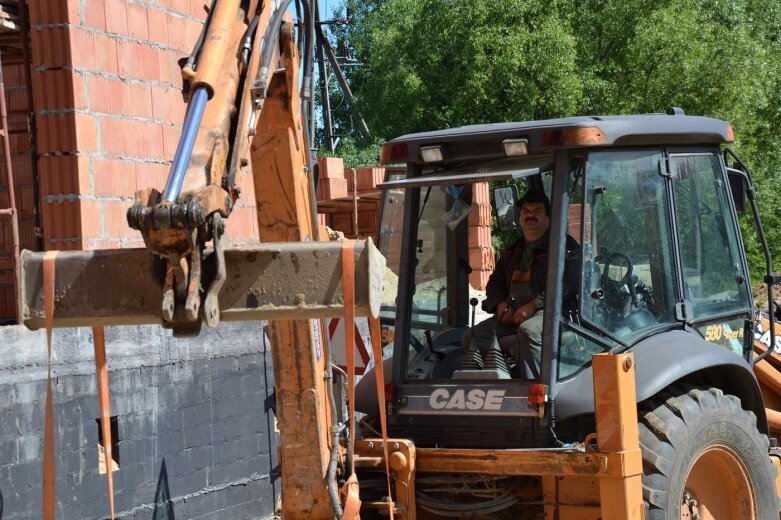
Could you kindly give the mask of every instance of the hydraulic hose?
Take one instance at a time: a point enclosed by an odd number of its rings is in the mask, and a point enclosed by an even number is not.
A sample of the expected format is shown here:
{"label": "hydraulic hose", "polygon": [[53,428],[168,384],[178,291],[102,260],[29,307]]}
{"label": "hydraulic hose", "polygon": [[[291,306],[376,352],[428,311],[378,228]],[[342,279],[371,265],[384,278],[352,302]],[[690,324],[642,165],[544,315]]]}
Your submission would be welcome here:
{"label": "hydraulic hose", "polygon": [[331,426],[331,445],[330,458],[327,470],[327,483],[330,500],[331,510],[334,518],[341,519],[343,512],[336,477],[336,472],[338,461],[339,437],[343,427],[337,424],[336,420],[337,416],[337,410],[333,392],[334,377],[332,368],[333,364],[330,361],[327,365],[327,371],[328,387],[326,391],[328,395],[333,423]]}
{"label": "hydraulic hose", "polygon": [[265,99],[266,93],[266,82],[268,77],[271,59],[275,47],[279,37],[279,31],[283,16],[292,0],[285,0],[273,14],[270,19],[263,37],[263,48],[256,80],[256,84],[260,85],[262,94],[261,99]]}

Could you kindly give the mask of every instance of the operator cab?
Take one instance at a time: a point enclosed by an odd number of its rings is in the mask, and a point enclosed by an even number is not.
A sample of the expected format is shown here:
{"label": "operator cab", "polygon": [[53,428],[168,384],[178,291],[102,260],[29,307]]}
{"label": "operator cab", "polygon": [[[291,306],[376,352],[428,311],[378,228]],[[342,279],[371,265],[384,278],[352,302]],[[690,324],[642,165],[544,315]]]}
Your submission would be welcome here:
{"label": "operator cab", "polygon": [[[751,352],[753,308],[730,183],[720,146],[732,140],[732,129],[726,121],[678,115],[591,117],[474,126],[409,135],[392,140],[383,147],[382,161],[386,164],[406,163],[406,172],[387,178],[378,244],[388,262],[380,317],[393,350],[384,365],[388,384],[389,435],[413,439],[417,445],[474,448],[525,448],[554,446],[563,441],[582,440],[581,419],[593,416],[593,398],[582,390],[591,379],[591,355],[637,348],[674,330],[716,343],[748,361]],[[469,275],[482,255],[493,256],[489,249],[470,248],[470,216],[482,210],[474,203],[491,186],[495,244],[511,244],[518,235],[515,201],[528,189],[544,190],[551,202],[540,378],[527,381],[514,368],[515,360],[500,351],[476,363],[462,337],[468,328],[491,315],[469,303],[485,296],[469,284]],[[358,385],[357,409],[373,416],[377,411],[372,373]],[[577,251],[566,251],[569,236],[577,243]],[[567,292],[565,280],[574,280],[575,290]]]}

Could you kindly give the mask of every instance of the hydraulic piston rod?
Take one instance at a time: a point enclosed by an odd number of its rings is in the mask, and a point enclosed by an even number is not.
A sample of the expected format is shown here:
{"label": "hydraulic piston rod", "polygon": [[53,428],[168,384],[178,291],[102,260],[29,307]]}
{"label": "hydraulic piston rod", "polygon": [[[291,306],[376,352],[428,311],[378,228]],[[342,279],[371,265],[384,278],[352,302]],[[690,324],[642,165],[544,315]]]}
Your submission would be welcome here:
{"label": "hydraulic piston rod", "polygon": [[164,190],[163,197],[164,202],[174,203],[178,197],[183,183],[188,163],[192,154],[194,145],[209,96],[208,89],[204,87],[198,87],[194,92],[190,101],[183,126],[182,132],[174,158],[169,176]]}

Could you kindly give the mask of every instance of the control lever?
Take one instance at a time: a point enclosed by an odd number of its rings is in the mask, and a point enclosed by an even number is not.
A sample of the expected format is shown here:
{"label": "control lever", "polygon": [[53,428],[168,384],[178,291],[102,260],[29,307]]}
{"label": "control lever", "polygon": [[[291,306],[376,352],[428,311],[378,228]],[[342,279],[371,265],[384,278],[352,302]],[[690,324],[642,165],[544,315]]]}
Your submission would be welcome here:
{"label": "control lever", "polygon": [[503,318],[505,314],[509,311],[514,312],[517,306],[515,298],[513,296],[509,296],[506,300],[507,305],[506,305],[502,318]]}
{"label": "control lever", "polygon": [[479,302],[478,299],[473,297],[474,298],[471,298],[469,302],[472,307],[471,322],[472,329],[475,325],[476,306],[477,306]]}

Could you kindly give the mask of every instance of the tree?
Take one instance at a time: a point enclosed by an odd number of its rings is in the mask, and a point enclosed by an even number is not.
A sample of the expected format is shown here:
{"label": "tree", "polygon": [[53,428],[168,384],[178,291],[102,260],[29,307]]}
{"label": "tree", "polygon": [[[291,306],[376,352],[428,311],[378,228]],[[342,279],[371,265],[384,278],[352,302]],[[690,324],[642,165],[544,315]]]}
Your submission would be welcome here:
{"label": "tree", "polygon": [[450,0],[389,0],[381,3],[351,2],[356,29],[350,36],[357,53],[366,64],[356,72],[359,103],[373,133],[387,138],[404,133],[474,123],[553,117],[575,112],[582,94],[575,63],[575,43],[565,23],[553,12],[542,5],[518,0],[499,2],[484,0],[461,2]]}
{"label": "tree", "polygon": [[[601,0],[509,0],[502,2],[483,0],[347,0],[354,22],[340,37],[351,44],[364,66],[354,71],[351,77],[360,106],[374,135],[385,139],[406,133],[468,124],[579,115],[659,112],[670,106],[682,106],[687,113],[721,118],[731,121],[737,140],[733,147],[753,168],[761,212],[777,269],[781,266],[781,184],[777,173],[781,168],[781,27],[781,6],[774,0],[626,0],[618,3]],[[753,277],[757,280],[765,267],[750,217],[740,219]]]}

